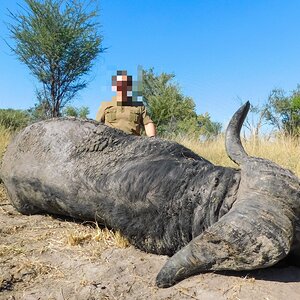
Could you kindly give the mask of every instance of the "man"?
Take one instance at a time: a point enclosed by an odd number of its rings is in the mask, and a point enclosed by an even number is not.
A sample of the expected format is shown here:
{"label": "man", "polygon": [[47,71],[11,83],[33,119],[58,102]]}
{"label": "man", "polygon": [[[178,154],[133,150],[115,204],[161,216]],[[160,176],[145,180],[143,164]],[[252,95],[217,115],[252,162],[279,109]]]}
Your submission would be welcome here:
{"label": "man", "polygon": [[156,129],[154,124],[150,117],[147,114],[146,109],[142,102],[132,101],[132,76],[128,76],[126,71],[117,71],[117,76],[112,76],[112,90],[118,94],[109,102],[103,102],[98,111],[95,119],[102,122],[111,127],[119,129],[129,134],[140,135],[141,133],[141,128],[144,127],[147,137],[154,137],[156,134]]}

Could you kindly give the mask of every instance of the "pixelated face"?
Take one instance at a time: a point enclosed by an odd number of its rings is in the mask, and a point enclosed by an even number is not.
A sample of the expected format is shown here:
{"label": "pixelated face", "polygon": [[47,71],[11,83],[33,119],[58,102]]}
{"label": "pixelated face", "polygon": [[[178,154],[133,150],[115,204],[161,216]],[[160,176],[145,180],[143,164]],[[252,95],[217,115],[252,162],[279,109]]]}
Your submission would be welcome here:
{"label": "pixelated face", "polygon": [[117,74],[117,76],[112,76],[112,91],[119,92],[119,91],[123,92],[124,96],[125,94],[126,96],[128,91],[132,91],[132,76],[128,76],[126,71],[118,71]]}

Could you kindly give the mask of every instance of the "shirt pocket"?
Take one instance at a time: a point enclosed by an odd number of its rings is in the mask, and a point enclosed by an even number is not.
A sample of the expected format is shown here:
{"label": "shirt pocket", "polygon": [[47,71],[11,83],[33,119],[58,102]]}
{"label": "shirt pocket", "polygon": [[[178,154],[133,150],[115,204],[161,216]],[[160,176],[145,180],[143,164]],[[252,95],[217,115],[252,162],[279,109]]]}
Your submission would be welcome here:
{"label": "shirt pocket", "polygon": [[140,112],[136,110],[132,111],[130,111],[129,120],[130,122],[139,123],[140,123]]}
{"label": "shirt pocket", "polygon": [[107,109],[105,113],[105,117],[106,121],[111,122],[115,122],[117,118],[117,113],[116,109],[112,108],[108,109]]}

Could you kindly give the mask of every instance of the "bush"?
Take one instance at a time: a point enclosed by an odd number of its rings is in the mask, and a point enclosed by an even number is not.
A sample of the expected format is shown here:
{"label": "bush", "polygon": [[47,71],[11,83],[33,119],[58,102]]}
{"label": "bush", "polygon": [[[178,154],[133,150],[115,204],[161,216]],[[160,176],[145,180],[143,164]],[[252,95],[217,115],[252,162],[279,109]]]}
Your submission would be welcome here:
{"label": "bush", "polygon": [[85,119],[88,117],[89,112],[89,108],[84,106],[77,108],[72,106],[68,106],[64,108],[62,115],[64,116],[77,117]]}
{"label": "bush", "polygon": [[31,117],[30,119],[30,114],[26,111],[22,110],[6,109],[0,109],[0,125],[6,129],[7,129],[11,131],[16,131],[21,129],[25,127],[29,124]]}

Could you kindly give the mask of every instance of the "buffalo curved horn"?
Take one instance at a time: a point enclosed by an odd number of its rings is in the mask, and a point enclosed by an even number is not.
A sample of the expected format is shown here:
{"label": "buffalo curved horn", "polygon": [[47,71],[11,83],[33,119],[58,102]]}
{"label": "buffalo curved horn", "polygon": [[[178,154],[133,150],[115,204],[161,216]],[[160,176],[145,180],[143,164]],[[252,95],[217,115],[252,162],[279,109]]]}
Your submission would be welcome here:
{"label": "buffalo curved horn", "polygon": [[226,151],[231,160],[240,165],[248,156],[243,147],[241,143],[240,136],[240,131],[244,121],[248,113],[250,106],[250,104],[248,100],[234,115],[231,120],[227,128],[226,132],[225,141]]}
{"label": "buffalo curved horn", "polygon": [[267,267],[273,265],[286,256],[289,252],[295,236],[296,211],[299,215],[300,209],[299,179],[291,171],[284,169],[272,162],[267,160],[248,156],[241,143],[240,136],[240,129],[249,109],[248,101],[233,115],[226,132],[226,146],[229,157],[241,166],[241,179],[236,200],[229,211],[215,223],[181,249],[167,261],[157,276],[156,282],[159,287],[168,287],[189,276],[205,271],[214,270],[218,271],[225,270],[249,270]]}

